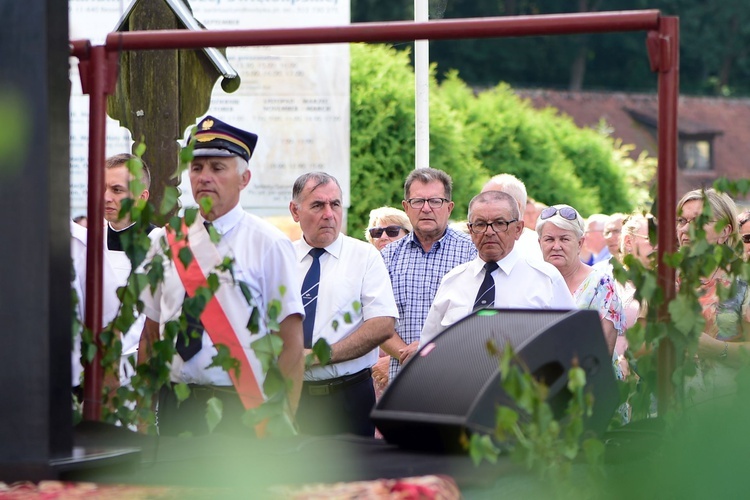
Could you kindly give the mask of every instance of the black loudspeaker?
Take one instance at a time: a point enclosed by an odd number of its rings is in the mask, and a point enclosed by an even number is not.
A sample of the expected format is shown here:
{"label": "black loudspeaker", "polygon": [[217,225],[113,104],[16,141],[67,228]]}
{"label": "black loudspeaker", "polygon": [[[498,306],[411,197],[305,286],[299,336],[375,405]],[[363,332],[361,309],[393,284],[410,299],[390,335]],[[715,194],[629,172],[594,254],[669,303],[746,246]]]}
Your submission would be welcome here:
{"label": "black loudspeaker", "polygon": [[558,419],[563,413],[571,396],[567,389],[568,373],[575,359],[586,372],[587,388],[594,396],[593,414],[585,422],[586,428],[600,434],[606,429],[617,406],[618,392],[611,357],[608,353],[597,311],[587,310],[567,311],[488,309],[475,312],[448,328],[419,350],[394,379],[371,413],[371,418],[389,443],[417,450],[461,452],[460,438],[463,433],[494,434],[497,405],[515,406],[501,386],[498,358],[491,355],[486,344],[492,340],[499,349],[511,344],[519,358],[536,378],[545,382],[549,389],[548,402]]}

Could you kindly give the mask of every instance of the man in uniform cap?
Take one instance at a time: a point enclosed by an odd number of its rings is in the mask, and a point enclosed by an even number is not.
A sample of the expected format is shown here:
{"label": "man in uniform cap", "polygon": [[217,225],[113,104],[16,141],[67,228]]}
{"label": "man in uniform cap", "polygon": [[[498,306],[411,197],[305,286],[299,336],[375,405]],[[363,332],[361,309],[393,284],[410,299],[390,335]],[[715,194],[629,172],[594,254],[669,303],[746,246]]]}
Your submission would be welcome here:
{"label": "man in uniform cap", "polygon": [[[172,360],[170,376],[172,384],[185,383],[191,390],[188,400],[178,402],[172,387],[164,387],[159,396],[159,428],[162,435],[178,435],[187,431],[194,435],[207,433],[206,404],[210,398],[217,397],[223,402],[223,419],[215,430],[239,434],[252,434],[252,430],[242,424],[241,417],[244,412],[261,404],[266,396],[263,392],[264,371],[250,344],[265,335],[277,334],[284,342],[278,362],[282,374],[293,381],[288,395],[292,412],[297,408],[303,368],[302,328],[303,308],[295,253],[289,239],[272,225],[244,211],[240,204],[240,194],[252,178],[247,166],[257,143],[257,136],[209,116],[200,121],[191,142],[194,157],[189,166],[189,178],[194,198],[200,204],[199,215],[191,226],[184,228],[188,237],[180,241],[173,227],[161,229],[150,252],[150,258],[163,253],[164,239],[172,250],[173,260],[164,259],[164,278],[154,291],[146,290],[143,295],[144,311],[147,317],[139,352],[141,361],[155,340],[163,336],[166,322],[178,320],[184,311],[189,331],[177,334],[176,353]],[[221,284],[198,318],[192,316],[190,307],[182,307],[206,286],[209,272],[218,275]],[[239,361],[240,369],[227,371],[219,366],[210,366],[217,353],[216,343],[227,346],[232,357]],[[260,317],[259,332],[249,332],[248,326],[253,307]],[[177,256],[186,246],[195,257],[186,268]],[[267,312],[278,305],[278,332],[272,329]],[[232,273],[219,268],[226,257],[233,259]],[[253,299],[249,305],[244,292],[249,291]],[[210,208],[205,206],[204,198],[210,200]]]}

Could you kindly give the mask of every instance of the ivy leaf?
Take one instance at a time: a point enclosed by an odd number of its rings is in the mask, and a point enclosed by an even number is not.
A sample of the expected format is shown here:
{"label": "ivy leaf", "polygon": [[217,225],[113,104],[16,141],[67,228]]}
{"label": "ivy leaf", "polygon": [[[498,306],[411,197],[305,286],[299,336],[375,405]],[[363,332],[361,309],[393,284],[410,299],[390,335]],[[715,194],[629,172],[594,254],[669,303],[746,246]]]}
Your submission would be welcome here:
{"label": "ivy leaf", "polygon": [[183,266],[186,268],[189,266],[193,259],[193,254],[189,247],[184,247],[179,250],[178,257]]}
{"label": "ivy leaf", "polygon": [[172,186],[167,186],[165,188],[163,197],[159,208],[159,212],[163,215],[167,214],[177,205],[177,201],[179,197],[179,193],[178,189]]}
{"label": "ivy leaf", "polygon": [[188,385],[184,383],[179,383],[174,386],[173,390],[178,401],[178,402],[182,402],[186,400],[190,395],[191,391]]}
{"label": "ivy leaf", "polygon": [[470,457],[475,466],[478,466],[484,459],[495,465],[500,454],[500,450],[495,446],[490,437],[486,435],[472,434],[470,439],[469,448]]}
{"label": "ivy leaf", "polygon": [[209,433],[212,433],[217,426],[221,421],[223,417],[223,404],[220,399],[215,397],[211,397],[206,404],[206,421],[209,429]]}
{"label": "ivy leaf", "polygon": [[343,314],[343,319],[345,323],[346,324],[352,324],[352,318],[351,313],[347,312]]}
{"label": "ivy leaf", "polygon": [[331,324],[332,327],[334,331],[337,331],[339,326],[339,324],[338,320],[333,320]]}
{"label": "ivy leaf", "polygon": [[207,278],[208,289],[212,295],[215,294],[219,287],[220,283],[218,276],[214,273],[210,273]]}
{"label": "ivy leaf", "polygon": [[260,323],[261,317],[258,308],[253,307],[248,321],[247,328],[252,334],[258,334],[260,330]]}
{"label": "ivy leaf", "polygon": [[356,301],[352,303],[352,308],[355,313],[359,315],[361,311],[361,303],[358,301]]}
{"label": "ivy leaf", "polygon": [[319,361],[320,365],[326,365],[330,363],[331,355],[332,351],[330,346],[326,340],[320,337],[315,343],[312,348],[313,356]]}
{"label": "ivy leaf", "polygon": [[217,350],[217,354],[213,357],[209,367],[219,367],[227,372],[234,371],[235,376],[239,377],[241,365],[239,360],[238,360],[232,356],[228,347],[223,344],[215,344],[214,346]]}
{"label": "ivy leaf", "polygon": [[210,213],[213,203],[212,199],[209,197],[202,197],[198,202],[202,212],[206,214]]}
{"label": "ivy leaf", "polygon": [[605,448],[603,441],[593,438],[588,438],[583,441],[582,446],[587,463],[592,464],[600,464],[604,456]]}
{"label": "ivy leaf", "polygon": [[275,322],[278,318],[281,311],[281,304],[279,300],[274,299],[270,301],[267,309],[267,313],[269,320]]}
{"label": "ivy leaf", "polygon": [[283,347],[283,341],[279,336],[272,334],[267,334],[251,343],[251,347],[255,353],[258,360],[261,362],[264,372],[268,372],[272,364],[277,358],[281,352]]}
{"label": "ivy leaf", "polygon": [[186,210],[184,216],[185,224],[189,227],[191,227],[194,223],[197,217],[198,212],[195,208],[191,208]]}
{"label": "ivy leaf", "polygon": [[685,295],[678,295],[673,301],[669,303],[668,308],[672,321],[676,329],[684,335],[688,335],[698,324],[705,324],[701,314],[695,310],[695,302],[689,300]]}

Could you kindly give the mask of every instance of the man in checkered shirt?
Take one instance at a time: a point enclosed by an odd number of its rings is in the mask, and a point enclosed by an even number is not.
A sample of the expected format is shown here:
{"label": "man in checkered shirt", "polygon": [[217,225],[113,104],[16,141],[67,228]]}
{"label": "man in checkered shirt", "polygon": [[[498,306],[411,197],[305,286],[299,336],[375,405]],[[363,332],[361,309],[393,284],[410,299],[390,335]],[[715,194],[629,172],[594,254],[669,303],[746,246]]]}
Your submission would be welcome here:
{"label": "man in checkered shirt", "polygon": [[[442,277],[455,266],[474,259],[478,253],[468,234],[449,228],[448,223],[454,204],[451,200],[452,188],[452,178],[443,171],[431,168],[418,168],[411,172],[404,185],[405,198],[402,204],[413,226],[413,231],[403,238],[384,247],[381,252],[389,272],[400,318],[397,328],[397,334],[382,347],[388,352],[400,351],[400,359],[391,358],[388,377],[392,381],[400,369],[400,362],[418,347],[420,333]],[[374,368],[375,376],[378,381],[378,369]]]}

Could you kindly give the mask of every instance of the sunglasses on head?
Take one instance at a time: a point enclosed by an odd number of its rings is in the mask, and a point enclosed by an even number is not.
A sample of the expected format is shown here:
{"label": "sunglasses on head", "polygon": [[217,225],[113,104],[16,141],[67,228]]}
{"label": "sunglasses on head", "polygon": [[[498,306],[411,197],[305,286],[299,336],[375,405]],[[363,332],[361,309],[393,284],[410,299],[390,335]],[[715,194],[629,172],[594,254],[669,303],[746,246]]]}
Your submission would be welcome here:
{"label": "sunglasses on head", "polygon": [[377,227],[368,229],[369,234],[373,238],[380,238],[384,231],[388,237],[397,237],[403,227],[395,225],[385,227]]}
{"label": "sunglasses on head", "polygon": [[575,209],[568,207],[563,207],[559,208],[553,207],[548,207],[541,211],[540,218],[543,220],[549,219],[559,213],[561,217],[567,220],[572,221],[576,220],[578,215]]}

